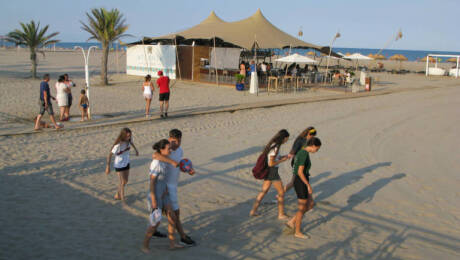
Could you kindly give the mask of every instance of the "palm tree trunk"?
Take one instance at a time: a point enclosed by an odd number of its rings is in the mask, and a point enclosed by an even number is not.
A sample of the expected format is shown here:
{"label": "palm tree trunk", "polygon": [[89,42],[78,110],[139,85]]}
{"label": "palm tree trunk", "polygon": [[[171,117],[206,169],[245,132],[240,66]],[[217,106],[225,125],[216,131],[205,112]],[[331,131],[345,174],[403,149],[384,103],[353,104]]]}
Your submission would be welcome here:
{"label": "palm tree trunk", "polygon": [[107,43],[107,45],[103,44],[102,48],[103,50],[103,54],[101,68],[101,76],[102,84],[104,85],[108,85],[107,68],[109,51],[109,47]]}
{"label": "palm tree trunk", "polygon": [[35,80],[37,77],[36,73],[37,67],[37,60],[36,53],[34,48],[30,48],[30,58],[32,65],[32,76]]}

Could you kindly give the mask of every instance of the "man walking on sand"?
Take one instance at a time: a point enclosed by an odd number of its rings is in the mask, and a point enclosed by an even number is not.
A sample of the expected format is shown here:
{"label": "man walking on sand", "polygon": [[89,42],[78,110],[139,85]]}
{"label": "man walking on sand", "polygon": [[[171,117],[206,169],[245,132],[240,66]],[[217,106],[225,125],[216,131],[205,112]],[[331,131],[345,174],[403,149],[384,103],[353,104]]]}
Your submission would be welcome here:
{"label": "man walking on sand", "polygon": [[169,103],[170,91],[169,84],[170,80],[168,76],[163,76],[163,72],[161,70],[157,72],[159,77],[157,80],[157,84],[159,89],[160,89],[159,94],[160,107],[161,117],[164,118],[168,117],[167,111],[168,113]]}
{"label": "man walking on sand", "polygon": [[49,84],[48,84],[50,77],[48,73],[43,76],[43,80],[40,84],[40,99],[39,103],[40,107],[40,111],[39,114],[36,119],[34,130],[40,130],[40,120],[46,110],[49,114],[50,118],[56,129],[62,128],[61,126],[57,125],[56,120],[55,122],[54,114],[51,102],[51,99],[56,100],[53,96],[50,95],[50,91]]}

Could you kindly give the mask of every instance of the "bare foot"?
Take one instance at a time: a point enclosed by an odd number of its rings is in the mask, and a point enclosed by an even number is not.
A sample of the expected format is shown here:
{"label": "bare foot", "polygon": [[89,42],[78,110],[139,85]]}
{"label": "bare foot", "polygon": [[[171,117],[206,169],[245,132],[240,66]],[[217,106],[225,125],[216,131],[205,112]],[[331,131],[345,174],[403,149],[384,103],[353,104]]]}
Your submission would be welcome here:
{"label": "bare foot", "polygon": [[287,222],[285,224],[288,228],[293,229],[295,228],[293,223]]}
{"label": "bare foot", "polygon": [[148,247],[144,247],[144,245],[141,249],[145,254],[149,254],[150,253],[150,249]]}
{"label": "bare foot", "polygon": [[63,128],[62,126],[56,125],[55,128],[57,130]]}
{"label": "bare foot", "polygon": [[255,216],[259,216],[261,215],[257,212],[255,212],[251,210],[249,215],[252,217]]}
{"label": "bare foot", "polygon": [[114,195],[114,199],[117,200],[121,200],[121,198],[118,192]]}
{"label": "bare foot", "polygon": [[34,131],[39,131],[43,129],[40,128],[34,128]]}
{"label": "bare foot", "polygon": [[282,215],[277,217],[279,218],[277,219],[281,220],[285,220],[289,218],[287,215]]}
{"label": "bare foot", "polygon": [[178,244],[173,243],[175,244],[170,245],[169,249],[172,250],[178,249],[182,249],[186,247],[183,246]]}
{"label": "bare foot", "polygon": [[312,238],[307,234],[297,233],[293,235],[297,238],[304,239],[308,239]]}

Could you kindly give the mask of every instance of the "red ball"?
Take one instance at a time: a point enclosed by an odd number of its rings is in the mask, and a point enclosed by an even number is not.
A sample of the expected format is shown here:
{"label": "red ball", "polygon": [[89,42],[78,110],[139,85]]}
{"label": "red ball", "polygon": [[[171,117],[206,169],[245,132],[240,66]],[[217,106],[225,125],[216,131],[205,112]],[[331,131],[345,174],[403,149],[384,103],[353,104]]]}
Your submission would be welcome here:
{"label": "red ball", "polygon": [[185,159],[182,159],[179,163],[180,170],[184,172],[190,172],[192,169],[192,163],[189,159],[183,158]]}

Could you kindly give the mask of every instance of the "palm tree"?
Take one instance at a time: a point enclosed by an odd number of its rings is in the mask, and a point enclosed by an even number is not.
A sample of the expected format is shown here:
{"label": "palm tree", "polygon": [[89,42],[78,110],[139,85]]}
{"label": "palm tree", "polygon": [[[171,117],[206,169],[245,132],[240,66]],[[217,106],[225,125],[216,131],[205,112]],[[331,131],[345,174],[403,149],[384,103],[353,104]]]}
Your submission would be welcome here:
{"label": "palm tree", "polygon": [[102,46],[103,53],[102,60],[102,64],[101,77],[103,85],[108,85],[107,70],[109,47],[111,43],[119,39],[128,35],[123,33],[128,29],[128,25],[125,24],[125,20],[121,14],[118,9],[113,9],[109,11],[104,8],[98,9],[92,9],[90,13],[86,13],[88,20],[87,24],[81,22],[83,30],[87,31],[91,36],[87,41],[94,39],[100,42]]}
{"label": "palm tree", "polygon": [[[37,66],[37,56],[36,54],[39,48],[45,47],[51,44],[59,42],[60,41],[51,39],[60,33],[56,32],[52,33],[46,36],[45,35],[50,25],[46,25],[44,28],[40,29],[40,23],[36,23],[32,20],[29,24],[20,23],[22,30],[17,29],[7,34],[7,41],[15,43],[17,45],[24,45],[29,47],[30,53],[30,59],[32,63],[32,77],[37,78],[36,74]],[[40,53],[44,54],[43,52]]]}

